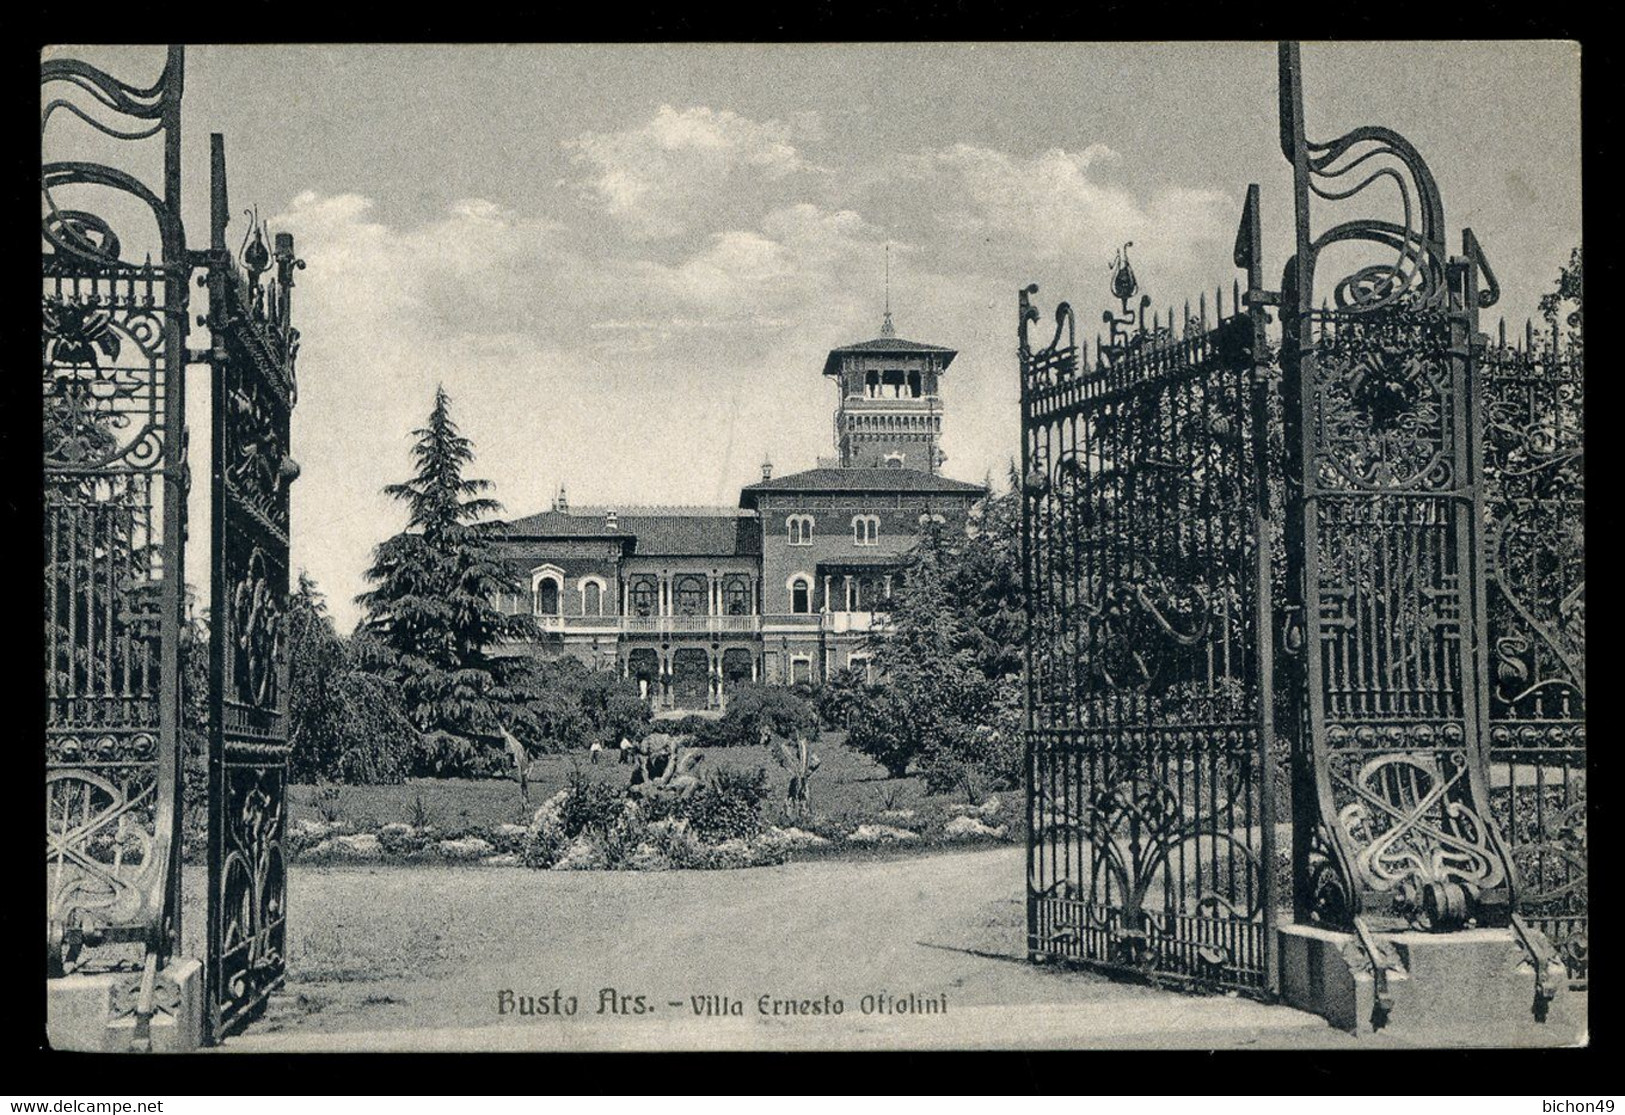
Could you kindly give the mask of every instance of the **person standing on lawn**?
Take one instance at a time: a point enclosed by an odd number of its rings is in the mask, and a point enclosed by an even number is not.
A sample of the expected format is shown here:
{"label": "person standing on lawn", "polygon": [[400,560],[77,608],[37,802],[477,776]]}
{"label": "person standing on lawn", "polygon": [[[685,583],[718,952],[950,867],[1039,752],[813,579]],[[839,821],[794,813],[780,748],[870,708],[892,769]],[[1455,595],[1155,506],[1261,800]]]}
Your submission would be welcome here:
{"label": "person standing on lawn", "polygon": [[600,753],[602,750],[602,745],[601,741],[595,739],[591,745],[590,750],[590,764],[595,766],[598,762]]}
{"label": "person standing on lawn", "polygon": [[623,736],[619,743],[620,763],[624,765],[630,762],[630,758],[632,747],[631,741],[627,737]]}
{"label": "person standing on lawn", "polygon": [[525,807],[529,805],[528,790],[528,774],[529,762],[528,755],[523,746],[505,726],[499,726],[501,735],[505,741],[508,752],[515,765],[516,778],[519,784],[522,802]]}

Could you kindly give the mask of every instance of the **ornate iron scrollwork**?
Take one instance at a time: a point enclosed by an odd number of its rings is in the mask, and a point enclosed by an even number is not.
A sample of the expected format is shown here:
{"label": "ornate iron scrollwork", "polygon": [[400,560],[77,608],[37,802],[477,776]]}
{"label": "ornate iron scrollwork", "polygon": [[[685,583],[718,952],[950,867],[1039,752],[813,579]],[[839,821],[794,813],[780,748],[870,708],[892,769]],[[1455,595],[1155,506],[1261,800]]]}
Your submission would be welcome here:
{"label": "ornate iron scrollwork", "polygon": [[[158,1008],[150,976],[176,945],[179,920],[179,647],[182,606],[185,485],[176,457],[181,452],[188,266],[180,210],[178,157],[183,53],[174,46],[152,86],[135,86],[79,59],[56,57],[42,62],[42,375],[46,727],[47,968],[54,974],[104,961],[99,945],[139,944],[145,948],[143,990],[128,1006],[144,1026]],[[111,163],[65,158],[77,129],[57,126],[69,117],[116,142],[96,148],[118,162],[149,143],[161,153],[162,179],[154,183]]]}
{"label": "ornate iron scrollwork", "polygon": [[1027,330],[1045,317],[1032,302],[1035,285],[1019,291],[1018,319],[1023,401],[1024,580],[1029,607],[1028,682],[1030,848],[1029,929],[1033,956],[1082,961],[1167,981],[1267,992],[1274,863],[1262,711],[1270,705],[1259,645],[1261,447],[1252,409],[1257,322],[1235,304],[1208,328],[1205,298],[1182,336],[1150,319],[1124,245],[1113,264],[1112,294],[1122,309],[1103,318],[1112,329],[1091,360],[1076,336],[1072,307],[1060,303],[1049,343],[1037,348]]}
{"label": "ornate iron scrollwork", "polygon": [[[1445,253],[1443,205],[1433,177],[1417,149],[1390,128],[1360,127],[1326,144],[1305,137],[1297,45],[1282,44],[1280,77],[1282,149],[1295,170],[1297,250],[1283,281],[1285,387],[1288,400],[1289,602],[1304,619],[1304,653],[1291,659],[1295,696],[1308,710],[1297,755],[1297,824],[1318,826],[1294,853],[1298,916],[1354,930],[1380,973],[1382,943],[1371,935],[1373,917],[1433,930],[1509,922],[1517,873],[1492,815],[1484,716],[1484,627],[1477,590],[1483,505],[1468,383],[1478,311],[1499,294],[1482,250],[1468,231],[1462,259]],[[1356,217],[1314,234],[1311,199],[1335,202],[1361,198],[1381,183],[1393,188],[1402,220]],[[1332,283],[1332,306],[1316,306],[1316,273],[1328,249],[1361,246],[1392,255],[1353,266]]]}
{"label": "ornate iron scrollwork", "polygon": [[215,368],[214,487],[217,556],[213,584],[218,628],[214,637],[211,811],[209,995],[212,1028],[217,1038],[252,1018],[283,980],[286,960],[286,871],[283,850],[288,749],[285,628],[289,589],[289,494],[299,469],[290,456],[290,417],[295,402],[298,335],[290,316],[294,272],[303,266],[287,233],[270,234],[253,211],[237,260],[226,251],[227,207],[223,143],[215,136],[210,277],[210,324],[224,357]]}

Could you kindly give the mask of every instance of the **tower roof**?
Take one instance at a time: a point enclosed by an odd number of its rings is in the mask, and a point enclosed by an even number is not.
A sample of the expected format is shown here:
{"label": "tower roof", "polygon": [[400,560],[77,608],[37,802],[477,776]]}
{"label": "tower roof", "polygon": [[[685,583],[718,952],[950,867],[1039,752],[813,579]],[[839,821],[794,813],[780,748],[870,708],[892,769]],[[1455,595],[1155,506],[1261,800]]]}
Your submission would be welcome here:
{"label": "tower roof", "polygon": [[957,350],[942,346],[918,342],[895,336],[890,330],[890,316],[888,312],[882,336],[833,349],[829,352],[823,372],[827,376],[839,375],[841,357],[848,355],[877,354],[936,354],[943,357],[942,367],[946,368],[957,354]]}

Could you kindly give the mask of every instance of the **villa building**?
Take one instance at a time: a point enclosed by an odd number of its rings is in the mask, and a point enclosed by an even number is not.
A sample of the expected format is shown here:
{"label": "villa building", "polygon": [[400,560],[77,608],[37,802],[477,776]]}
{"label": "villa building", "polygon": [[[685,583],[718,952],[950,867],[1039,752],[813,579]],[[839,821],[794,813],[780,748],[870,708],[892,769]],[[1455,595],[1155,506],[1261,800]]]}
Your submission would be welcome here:
{"label": "villa building", "polygon": [[868,669],[870,633],[883,633],[888,602],[901,585],[920,529],[926,522],[961,522],[986,488],[942,476],[940,377],[956,356],[955,350],[898,338],[887,313],[880,337],[830,351],[823,370],[838,386],[835,429],[838,456],[806,471],[776,478],[764,463],[761,480],[742,488],[737,507],[572,507],[562,492],[550,510],[510,521],[504,544],[526,590],[498,602],[506,612],[531,611],[541,632],[538,642],[504,648],[507,653],[575,656],[592,666],[617,668],[662,710],[717,710],[740,681],[817,682],[844,668]]}

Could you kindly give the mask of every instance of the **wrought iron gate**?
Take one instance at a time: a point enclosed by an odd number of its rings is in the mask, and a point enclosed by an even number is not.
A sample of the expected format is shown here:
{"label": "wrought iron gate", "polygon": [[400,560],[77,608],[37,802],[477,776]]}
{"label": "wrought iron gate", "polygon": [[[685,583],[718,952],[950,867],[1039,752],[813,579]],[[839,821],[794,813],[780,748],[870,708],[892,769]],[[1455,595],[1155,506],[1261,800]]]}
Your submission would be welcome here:
{"label": "wrought iron gate", "polygon": [[[1092,361],[1076,339],[1073,311],[1062,302],[1051,343],[1034,351],[1026,331],[1040,316],[1024,289],[1020,298],[1024,503],[1024,580],[1029,609],[1027,731],[1029,956],[1036,960],[1074,961],[1174,982],[1266,994],[1271,989],[1275,866],[1269,733],[1268,584],[1267,505],[1261,479],[1262,319],[1234,295],[1227,315],[1219,294],[1211,327],[1204,298],[1195,314],[1146,321],[1149,297],[1130,306],[1138,288],[1124,248],[1112,281],[1121,309]],[[1257,188],[1251,192],[1236,255],[1256,290]]]}
{"label": "wrought iron gate", "polygon": [[1509,343],[1504,327],[1479,361],[1478,387],[1484,394],[1484,473],[1487,486],[1486,571],[1489,663],[1490,801],[1496,824],[1509,842],[1519,879],[1518,909],[1554,943],[1573,981],[1583,985],[1588,972],[1584,619],[1584,409],[1582,348],[1577,322],[1554,322],[1545,336],[1527,326],[1521,339]]}
{"label": "wrought iron gate", "polygon": [[[79,60],[51,57],[42,64],[42,143],[47,152],[69,146],[121,160],[150,140],[158,145],[164,177],[155,186],[108,162],[51,160],[43,165],[43,446],[46,733],[47,956],[52,975],[72,966],[87,945],[140,946],[138,968],[113,995],[114,1015],[134,1015],[139,1045],[155,1012],[174,1009],[173,998],[157,971],[179,942],[180,772],[179,634],[184,604],[182,554],[187,483],[183,427],[188,265],[179,205],[181,51],[173,47],[155,84],[141,89]],[[71,130],[74,119],[106,138]]]}
{"label": "wrought iron gate", "polygon": [[[1297,45],[1282,44],[1281,59],[1281,148],[1295,170],[1297,249],[1283,278],[1283,379],[1287,425],[1287,657],[1291,716],[1284,727],[1295,736],[1294,859],[1296,918],[1355,930],[1376,979],[1378,1010],[1386,1009],[1386,969],[1394,962],[1372,931],[1388,926],[1440,929],[1511,924],[1535,959],[1537,989],[1546,998],[1549,946],[1514,913],[1517,873],[1491,813],[1482,540],[1486,519],[1480,432],[1486,419],[1483,392],[1474,390],[1474,363],[1482,354],[1477,311],[1495,303],[1499,289],[1470,230],[1464,231],[1462,255],[1447,255],[1442,201],[1424,159],[1407,140],[1385,127],[1360,127],[1327,144],[1306,139]],[[1360,217],[1312,234],[1311,199],[1354,199],[1376,182],[1398,186],[1405,223]],[[1331,305],[1316,306],[1316,273],[1324,252],[1352,249],[1357,267],[1339,273]]]}
{"label": "wrought iron gate", "polygon": [[206,981],[211,1032],[216,1041],[252,1016],[285,978],[287,877],[284,844],[288,756],[286,622],[289,575],[289,486],[299,472],[289,453],[290,417],[296,394],[294,371],[299,332],[291,325],[291,297],[298,261],[290,234],[278,233],[268,249],[263,226],[253,216],[237,262],[227,249],[228,206],[223,139],[212,135],[211,245],[208,256],[209,322],[213,336],[212,515],[214,553],[212,594],[208,961]]}

